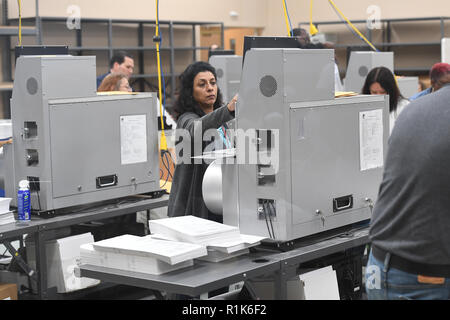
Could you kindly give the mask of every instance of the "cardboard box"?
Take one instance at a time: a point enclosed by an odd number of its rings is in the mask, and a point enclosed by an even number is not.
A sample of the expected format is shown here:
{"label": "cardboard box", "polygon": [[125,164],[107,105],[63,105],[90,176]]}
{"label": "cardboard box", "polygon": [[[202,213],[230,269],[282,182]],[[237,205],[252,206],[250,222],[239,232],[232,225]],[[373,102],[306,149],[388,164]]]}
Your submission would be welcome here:
{"label": "cardboard box", "polygon": [[16,300],[18,299],[17,294],[18,290],[17,289],[17,285],[15,284],[8,284],[0,283],[0,300]]}

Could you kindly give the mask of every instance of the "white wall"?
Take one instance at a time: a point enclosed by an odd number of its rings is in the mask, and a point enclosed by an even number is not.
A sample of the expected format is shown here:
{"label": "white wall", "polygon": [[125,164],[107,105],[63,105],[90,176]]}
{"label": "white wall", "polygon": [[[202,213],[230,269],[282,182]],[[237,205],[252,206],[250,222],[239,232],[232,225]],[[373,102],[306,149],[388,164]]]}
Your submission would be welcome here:
{"label": "white wall", "polygon": [[[160,0],[159,3],[160,20],[167,20],[192,21],[214,21],[223,22],[228,26],[232,26],[236,27],[240,26],[263,27],[266,25],[268,12],[267,8],[268,0]],[[39,14],[42,16],[55,16],[62,17],[69,16],[67,9],[72,5],[76,5],[80,7],[82,17],[86,18],[141,19],[154,20],[156,17],[156,2],[151,0],[39,0]],[[23,17],[29,17],[35,15],[35,0],[22,0],[23,13]],[[10,17],[17,17],[17,0],[8,0],[10,8],[9,13]],[[230,11],[236,11],[239,15],[236,19],[229,16]]]}
{"label": "white wall", "polygon": [[[430,1],[414,0],[334,0],[335,4],[345,15],[348,19],[353,20],[367,19],[371,15],[366,12],[370,6],[375,5],[379,7],[381,11],[381,19],[400,18],[434,17],[445,16],[450,16],[450,1],[446,0],[434,0]],[[268,20],[265,33],[272,35],[284,35],[287,33],[283,11],[282,1],[276,0],[268,0]],[[299,22],[309,21],[310,13],[310,1],[286,0],[291,19],[293,25],[297,26]],[[313,21],[333,21],[340,20],[330,5],[328,0],[314,0],[313,11]],[[450,24],[449,20],[446,24]]]}

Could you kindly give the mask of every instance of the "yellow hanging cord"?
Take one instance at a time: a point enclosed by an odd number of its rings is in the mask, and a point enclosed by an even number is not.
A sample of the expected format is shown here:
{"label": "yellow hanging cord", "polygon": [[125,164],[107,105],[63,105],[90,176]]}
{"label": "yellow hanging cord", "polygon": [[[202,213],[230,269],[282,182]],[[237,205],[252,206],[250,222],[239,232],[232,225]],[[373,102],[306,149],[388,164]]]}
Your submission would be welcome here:
{"label": "yellow hanging cord", "polygon": [[284,11],[285,17],[286,26],[288,34],[288,36],[291,36],[291,31],[289,25],[289,21],[287,11],[285,0],[282,0],[283,4]]}
{"label": "yellow hanging cord", "polygon": [[332,0],[328,0],[329,2],[335,9],[344,19],[353,30],[369,45],[374,51],[378,51],[376,47],[368,40],[364,37],[358,29],[351,23],[339,9]]}
{"label": "yellow hanging cord", "polygon": [[19,46],[22,46],[22,24],[21,7],[21,0],[16,1],[18,2],[19,19],[19,28],[18,32]]}
{"label": "yellow hanging cord", "polygon": [[310,32],[311,36],[312,36],[318,33],[318,31],[316,27],[314,25],[312,21],[314,20],[312,19],[313,13],[313,0],[310,0]]}
{"label": "yellow hanging cord", "polygon": [[[157,64],[158,74],[158,80],[159,96],[160,106],[159,104],[160,111],[161,129],[160,150],[167,150],[167,143],[164,128],[164,123],[162,107],[163,100],[162,97],[161,73],[160,54],[160,45],[159,41],[156,41]],[[158,0],[156,0],[156,22],[155,37],[158,38],[159,36],[158,5]]]}

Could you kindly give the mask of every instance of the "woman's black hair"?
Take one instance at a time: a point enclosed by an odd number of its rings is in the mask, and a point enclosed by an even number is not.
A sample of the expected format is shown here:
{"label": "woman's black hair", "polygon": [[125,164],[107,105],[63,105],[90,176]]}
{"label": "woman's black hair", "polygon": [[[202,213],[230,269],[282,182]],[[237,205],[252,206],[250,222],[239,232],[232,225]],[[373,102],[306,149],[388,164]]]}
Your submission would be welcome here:
{"label": "woman's black hair", "polygon": [[[199,115],[199,116],[203,116],[204,114],[203,110],[199,107],[197,102],[193,99],[193,91],[194,79],[198,73],[208,71],[212,73],[217,80],[216,71],[214,67],[208,63],[200,61],[201,62],[195,62],[188,66],[185,70],[180,76],[180,91],[173,109],[173,116],[177,119],[181,115],[187,112],[193,112]],[[222,99],[222,95],[219,88],[217,88],[217,98],[214,104],[214,109],[221,107],[223,103]]]}
{"label": "woman's black hair", "polygon": [[397,109],[398,102],[400,98],[404,98],[401,94],[394,76],[392,72],[388,68],[384,67],[376,67],[370,71],[366,78],[364,85],[362,89],[362,94],[370,94],[370,87],[373,83],[378,82],[382,88],[386,91],[389,96],[389,106],[390,112],[395,112]]}

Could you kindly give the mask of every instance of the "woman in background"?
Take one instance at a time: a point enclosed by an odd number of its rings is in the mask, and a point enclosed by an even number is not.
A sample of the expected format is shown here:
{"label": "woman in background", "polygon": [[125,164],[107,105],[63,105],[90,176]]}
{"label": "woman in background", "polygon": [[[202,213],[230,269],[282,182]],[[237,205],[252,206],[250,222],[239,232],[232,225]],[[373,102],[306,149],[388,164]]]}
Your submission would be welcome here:
{"label": "woman in background", "polygon": [[[189,148],[194,146],[194,132],[203,134],[207,129],[217,129],[226,126],[226,122],[234,119],[235,107],[237,96],[227,105],[222,104],[222,96],[217,85],[215,68],[206,62],[195,62],[187,67],[180,77],[181,83],[180,93],[173,109],[173,114],[177,122],[177,130],[185,129],[191,138],[192,143],[187,144]],[[188,163],[176,163],[168,205],[168,217],[191,215],[219,222],[223,220],[222,216],[210,212],[203,201],[202,190],[202,183],[204,174],[209,164],[205,163],[194,164],[192,158]],[[206,143],[202,141],[201,151],[206,147]],[[193,152],[197,148],[192,148],[190,155],[198,155]],[[177,150],[177,158],[179,154]]]}
{"label": "woman in background", "polygon": [[100,92],[115,91],[119,91],[132,92],[132,90],[130,86],[127,78],[126,75],[119,73],[111,73],[104,78],[99,87],[97,91]]}
{"label": "woman in background", "polygon": [[395,121],[400,113],[409,102],[408,100],[403,97],[398,87],[397,82],[394,75],[388,68],[384,67],[376,67],[370,71],[366,78],[364,85],[362,89],[362,94],[381,95],[389,95],[390,128],[390,133],[391,133],[395,123]]}

